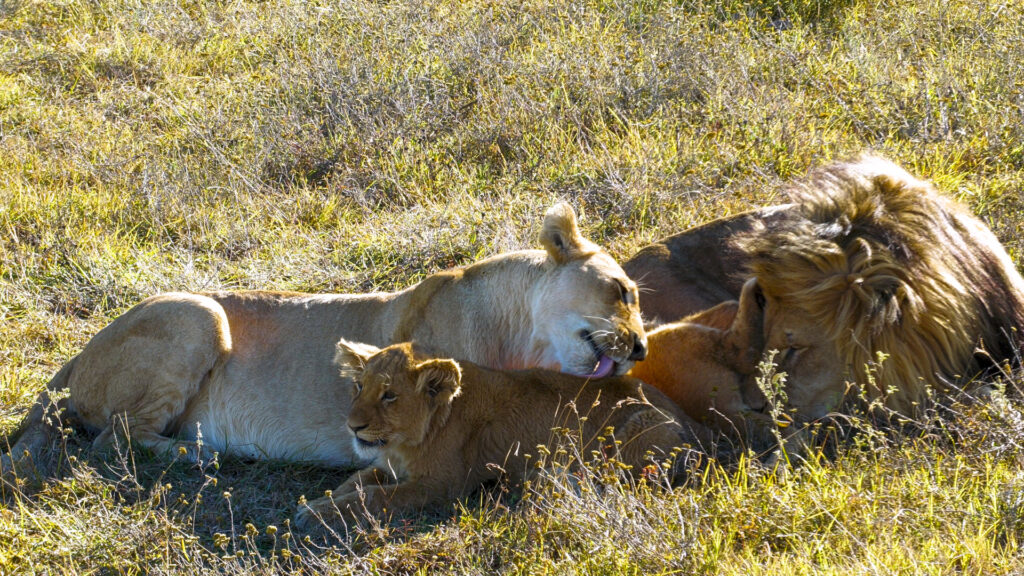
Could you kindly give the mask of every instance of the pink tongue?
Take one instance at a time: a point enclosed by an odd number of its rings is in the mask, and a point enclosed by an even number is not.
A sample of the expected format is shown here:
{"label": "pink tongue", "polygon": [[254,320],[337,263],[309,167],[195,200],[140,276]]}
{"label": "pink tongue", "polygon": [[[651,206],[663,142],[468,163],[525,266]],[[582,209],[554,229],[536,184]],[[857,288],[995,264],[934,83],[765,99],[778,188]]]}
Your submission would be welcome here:
{"label": "pink tongue", "polygon": [[592,373],[582,375],[586,377],[598,379],[607,377],[611,374],[614,368],[614,361],[606,355],[602,355]]}

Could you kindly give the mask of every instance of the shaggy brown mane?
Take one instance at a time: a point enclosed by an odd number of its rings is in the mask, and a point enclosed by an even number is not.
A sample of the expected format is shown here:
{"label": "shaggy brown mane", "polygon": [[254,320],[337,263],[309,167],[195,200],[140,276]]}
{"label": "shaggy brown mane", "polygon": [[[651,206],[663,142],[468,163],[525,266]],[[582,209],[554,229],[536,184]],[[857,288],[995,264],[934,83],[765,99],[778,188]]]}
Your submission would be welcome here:
{"label": "shaggy brown mane", "polygon": [[[934,187],[884,159],[867,156],[851,162],[832,164],[812,173],[809,180],[790,191],[801,212],[802,221],[784,230],[751,235],[739,241],[751,257],[750,268],[765,293],[777,299],[783,308],[794,307],[815,320],[834,343],[851,379],[863,386],[870,399],[883,398],[888,407],[911,414],[930,388],[944,389],[983,370],[985,355],[998,360],[1017,357],[1022,337],[1015,327],[1024,326],[1024,286],[1011,260],[992,233],[964,209],[937,192]],[[879,352],[888,356],[880,364]]]}

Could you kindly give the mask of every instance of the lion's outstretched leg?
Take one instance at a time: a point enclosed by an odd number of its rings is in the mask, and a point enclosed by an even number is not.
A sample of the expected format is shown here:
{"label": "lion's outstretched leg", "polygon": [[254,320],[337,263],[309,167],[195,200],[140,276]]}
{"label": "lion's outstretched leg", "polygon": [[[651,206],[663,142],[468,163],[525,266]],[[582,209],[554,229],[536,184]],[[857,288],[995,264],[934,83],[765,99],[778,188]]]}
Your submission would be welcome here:
{"label": "lion's outstretched leg", "polygon": [[296,514],[295,523],[298,528],[305,530],[315,528],[320,521],[330,524],[340,516],[350,519],[359,519],[363,510],[363,500],[370,491],[378,489],[382,486],[393,485],[395,480],[391,473],[384,469],[376,466],[370,466],[356,472],[330,494],[301,505]]}
{"label": "lion's outstretched leg", "polygon": [[204,296],[179,293],[168,293],[149,298],[116,319],[95,336],[76,359],[76,365],[69,378],[70,405],[84,424],[102,430],[94,445],[101,448],[126,430],[135,444],[159,452],[176,451],[185,444],[166,435],[174,433],[176,422],[216,366],[231,352],[231,339],[227,317],[223,309],[216,301]]}

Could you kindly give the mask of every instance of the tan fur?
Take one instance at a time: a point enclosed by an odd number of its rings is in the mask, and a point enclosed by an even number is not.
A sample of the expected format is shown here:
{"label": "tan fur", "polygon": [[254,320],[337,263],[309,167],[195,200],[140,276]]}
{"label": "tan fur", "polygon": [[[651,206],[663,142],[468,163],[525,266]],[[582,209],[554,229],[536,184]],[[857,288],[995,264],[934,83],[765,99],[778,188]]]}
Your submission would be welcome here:
{"label": "tan fur", "polygon": [[[677,322],[660,326],[648,333],[649,353],[645,360],[636,364],[629,374],[657,387],[694,419],[719,430],[745,436],[749,433],[759,434],[770,421],[762,412],[763,399],[754,382],[753,377],[763,349],[761,320],[764,316],[751,297],[743,298],[744,310],[736,300],[725,302]],[[744,294],[748,296],[758,287],[752,279],[744,286]]]}
{"label": "tan fur", "polygon": [[[682,414],[663,394],[633,378],[609,378],[598,381],[542,370],[500,372],[465,362],[420,356],[408,342],[379,350],[340,341],[337,360],[344,373],[352,376],[356,389],[347,425],[355,432],[357,447],[374,458],[373,464],[350,478],[329,496],[316,500],[299,510],[296,525],[307,528],[316,524],[318,517],[329,522],[340,514],[350,519],[368,514],[403,513],[441,506],[472,492],[488,480],[505,479],[517,485],[527,478],[537,460],[537,446],[545,445],[552,449],[559,440],[551,428],[566,428],[578,434],[580,454],[589,455],[593,449],[614,453],[613,441],[621,441],[618,458],[637,473],[654,458],[663,460],[673,448],[700,442],[702,428]],[[615,433],[602,442],[597,438],[611,425]]]}
{"label": "tan fur", "polygon": [[[988,228],[964,208],[891,162],[875,157],[864,157],[853,162],[828,165],[795,189],[785,225],[750,231],[734,241],[757,286],[740,295],[739,309],[764,312],[747,316],[764,328],[749,344],[778,352],[778,370],[787,374],[788,408],[800,423],[817,419],[838,408],[844,400],[861,397],[907,415],[916,414],[932,389],[941,394],[968,381],[993,360],[1000,362],[1018,358],[1024,324],[1024,283],[1008,255]],[[740,399],[730,404],[734,419],[763,409],[764,403],[750,384],[755,366],[720,346],[706,381],[703,372],[673,373],[664,365],[686,359],[695,344],[717,348],[704,334],[709,330],[684,322],[650,334],[651,356],[635,374],[649,373],[650,383],[667,390],[691,387],[689,395],[705,395],[722,376],[721,370],[732,371],[729,382],[742,382]],[[714,337],[735,340],[736,326]],[[706,399],[690,403],[698,410],[712,403]],[[887,356],[880,364],[879,352]]]}
{"label": "tan fur", "polygon": [[[524,251],[496,256],[462,269],[439,273],[402,292],[359,295],[319,295],[265,292],[168,293],[149,298],[123,314],[98,333],[52,383],[53,389],[70,388],[69,406],[84,424],[100,430],[99,445],[126,429],[136,444],[158,451],[193,449],[201,433],[205,450],[248,457],[315,461],[349,467],[363,463],[352,450],[351,436],[343,424],[350,408],[349,385],[333,367],[334,344],[342,337],[379,346],[414,337],[433,350],[498,368],[544,367],[578,373],[591,372],[598,360],[594,347],[617,362],[615,372],[622,375],[645,350],[644,334],[636,301],[636,287],[609,255],[579,235],[573,210],[563,203],[548,211],[541,236],[549,251]],[[48,429],[37,409],[26,424],[25,442],[12,449],[17,461],[26,448],[34,458]]]}

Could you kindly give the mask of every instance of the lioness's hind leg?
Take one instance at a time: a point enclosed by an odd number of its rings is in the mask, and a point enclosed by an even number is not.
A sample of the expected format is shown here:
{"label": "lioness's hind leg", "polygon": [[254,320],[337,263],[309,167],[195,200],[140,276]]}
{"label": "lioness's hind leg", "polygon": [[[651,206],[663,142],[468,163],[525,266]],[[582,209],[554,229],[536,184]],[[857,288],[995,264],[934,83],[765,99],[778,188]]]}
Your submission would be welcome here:
{"label": "lioness's hind leg", "polygon": [[183,444],[166,436],[175,434],[175,422],[219,362],[223,361],[231,351],[231,339],[227,317],[222,307],[210,298],[193,294],[169,293],[149,298],[116,319],[93,338],[78,357],[76,366],[70,377],[71,404],[82,421],[88,425],[103,430],[95,444],[102,446],[113,438],[118,420],[123,421],[134,442],[158,452],[175,450]]}
{"label": "lioness's hind leg", "polygon": [[100,450],[109,449],[119,442],[126,446],[144,448],[159,456],[171,457],[179,456],[190,462],[195,462],[209,459],[213,457],[215,450],[204,444],[200,444],[193,440],[183,440],[156,433],[144,426],[136,428],[126,415],[115,415],[108,426],[102,430],[93,442],[93,450]]}

